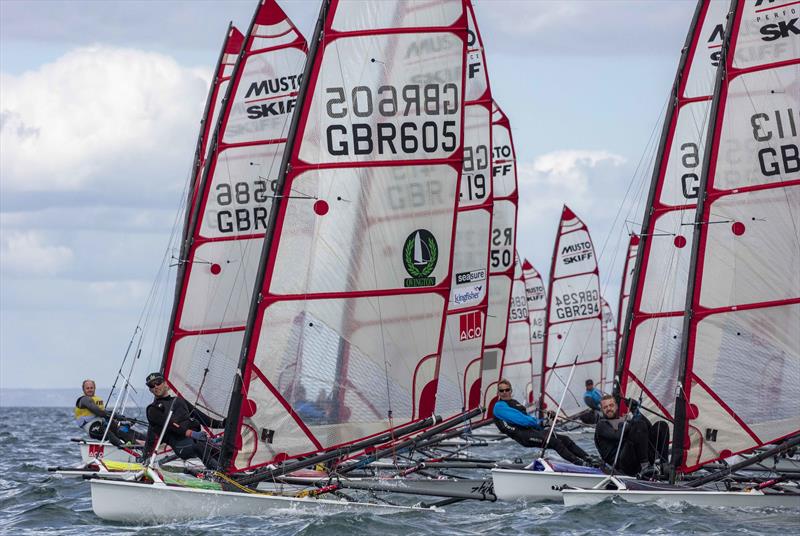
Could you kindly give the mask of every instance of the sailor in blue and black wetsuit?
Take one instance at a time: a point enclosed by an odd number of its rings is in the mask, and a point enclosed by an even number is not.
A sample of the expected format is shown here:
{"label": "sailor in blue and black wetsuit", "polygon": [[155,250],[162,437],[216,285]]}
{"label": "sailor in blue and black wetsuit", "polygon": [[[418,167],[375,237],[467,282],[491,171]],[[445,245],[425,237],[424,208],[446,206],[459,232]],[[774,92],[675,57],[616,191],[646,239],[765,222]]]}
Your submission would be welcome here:
{"label": "sailor in blue and black wetsuit", "polygon": [[[546,440],[548,435],[547,422],[528,415],[524,406],[512,398],[512,386],[508,380],[503,379],[498,384],[498,402],[494,405],[493,412],[494,423],[500,431],[526,447],[541,448]],[[567,461],[576,465],[595,465],[596,461],[569,438],[565,435],[553,433],[546,447],[551,448]]]}
{"label": "sailor in blue and black wetsuit", "polygon": [[586,424],[594,424],[602,417],[602,413],[600,405],[602,394],[599,390],[594,387],[593,379],[587,379],[585,384],[586,389],[583,395],[584,403],[590,408],[578,415],[579,419]]}

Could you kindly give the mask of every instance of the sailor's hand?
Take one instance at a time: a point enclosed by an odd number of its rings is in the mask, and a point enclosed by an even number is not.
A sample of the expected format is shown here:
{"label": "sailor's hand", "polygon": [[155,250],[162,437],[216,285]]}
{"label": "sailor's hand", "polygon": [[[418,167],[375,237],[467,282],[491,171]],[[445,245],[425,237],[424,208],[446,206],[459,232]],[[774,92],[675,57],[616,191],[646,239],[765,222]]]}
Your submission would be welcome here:
{"label": "sailor's hand", "polygon": [[629,412],[625,414],[624,420],[627,422],[630,422],[633,418],[634,417],[633,413],[629,411]]}
{"label": "sailor's hand", "polygon": [[205,441],[209,438],[208,437],[203,431],[190,431],[189,435],[187,436],[198,441]]}
{"label": "sailor's hand", "polygon": [[135,462],[139,464],[145,464],[147,460],[147,456],[143,455],[136,457]]}
{"label": "sailor's hand", "polygon": [[556,414],[555,411],[550,410],[546,412],[546,418],[551,421],[554,419]]}

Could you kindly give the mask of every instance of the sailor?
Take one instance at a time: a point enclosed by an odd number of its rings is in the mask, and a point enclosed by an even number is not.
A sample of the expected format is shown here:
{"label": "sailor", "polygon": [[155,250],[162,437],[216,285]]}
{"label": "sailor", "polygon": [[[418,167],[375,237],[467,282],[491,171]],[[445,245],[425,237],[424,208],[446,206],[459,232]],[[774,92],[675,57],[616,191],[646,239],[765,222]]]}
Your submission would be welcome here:
{"label": "sailor", "polygon": [[[179,396],[172,395],[161,372],[153,372],[146,377],[146,385],[154,396],[154,400],[147,408],[146,412],[149,426],[143,456],[139,461],[144,461],[157,447],[157,442],[165,428],[163,442],[170,446],[178,457],[185,460],[195,457],[200,458],[206,467],[213,470],[218,469],[219,447],[209,441],[208,436],[202,430],[201,426],[220,429],[225,427],[225,420],[220,421],[210,417]],[[168,425],[166,419],[172,411]]]}
{"label": "sailor", "polygon": [[587,379],[585,383],[586,390],[584,391],[583,399],[588,408],[577,417],[586,424],[595,424],[602,415],[600,404],[602,393],[594,387],[593,379]]}
{"label": "sailor", "polygon": [[[544,419],[538,419],[528,414],[524,406],[512,398],[512,387],[509,381],[502,378],[498,384],[498,402],[494,405],[493,412],[494,423],[500,431],[525,447],[541,448],[547,440],[549,423]],[[596,460],[577,445],[566,435],[553,433],[546,447],[551,448],[567,461],[576,465],[596,465]]]}
{"label": "sailor", "polygon": [[[666,422],[660,421],[653,425],[637,410],[631,410],[623,416],[619,416],[619,407],[615,395],[604,395],[601,399],[601,408],[603,416],[597,423],[595,431],[595,444],[603,460],[628,476],[637,476],[644,479],[650,479],[658,476],[659,470],[655,465],[657,457],[659,464],[664,465],[667,461],[667,451],[669,439],[669,430]],[[636,406],[635,402],[628,400],[629,406]]]}
{"label": "sailor", "polygon": [[113,421],[108,425],[112,412],[106,410],[103,399],[96,395],[96,383],[90,379],[85,379],[82,384],[83,395],[76,400],[74,414],[76,424],[88,434],[91,439],[102,440],[104,433],[108,441],[118,447],[144,440],[144,436],[131,428],[131,424],[121,415],[115,415]]}

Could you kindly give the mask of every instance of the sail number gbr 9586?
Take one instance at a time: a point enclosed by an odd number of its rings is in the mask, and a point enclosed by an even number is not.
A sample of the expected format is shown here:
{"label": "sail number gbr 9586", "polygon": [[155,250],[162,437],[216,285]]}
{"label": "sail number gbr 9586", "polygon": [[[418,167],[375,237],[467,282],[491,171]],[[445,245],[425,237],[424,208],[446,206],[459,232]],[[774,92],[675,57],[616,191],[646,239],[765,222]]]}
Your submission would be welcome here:
{"label": "sail number gbr 9586", "polygon": [[[337,122],[328,125],[325,132],[327,152],[333,156],[342,156],[374,154],[383,156],[410,155],[421,152],[429,153],[452,152],[458,147],[457,115],[459,111],[459,87],[454,83],[430,84],[407,84],[401,87],[383,85],[376,90],[367,86],[357,86],[348,91],[342,87],[330,87],[325,90],[325,108],[327,116]],[[430,116],[431,120],[419,121],[424,117]],[[398,118],[409,118],[398,123]]]}

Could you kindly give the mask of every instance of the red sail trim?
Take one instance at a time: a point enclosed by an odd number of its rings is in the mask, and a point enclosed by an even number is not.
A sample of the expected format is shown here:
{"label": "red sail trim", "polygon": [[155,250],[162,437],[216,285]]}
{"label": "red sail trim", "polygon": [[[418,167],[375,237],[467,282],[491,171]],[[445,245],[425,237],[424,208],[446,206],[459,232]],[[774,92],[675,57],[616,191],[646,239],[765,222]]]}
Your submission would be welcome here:
{"label": "red sail trim", "polygon": [[725,410],[756,443],[760,445],[764,443],[730,406],[721,398],[698,376],[692,373],[690,378],[692,382],[696,383],[701,387]]}
{"label": "red sail trim", "polygon": [[657,398],[652,392],[635,374],[629,373],[630,380],[637,384],[648,397],[656,406],[662,413],[665,416],[670,419],[673,418],[671,413]]}
{"label": "red sail trim", "polygon": [[279,144],[285,143],[287,141],[286,138],[276,138],[278,139],[262,140],[247,142],[231,143],[219,142],[219,148],[218,152],[221,153],[225,150],[233,148],[240,148],[258,146],[263,146]]}
{"label": "red sail trim", "polygon": [[800,1],[792,1],[784,4],[772,6],[768,6],[760,9],[756,9],[754,12],[759,13],[776,10],[794,5],[800,4]]}

